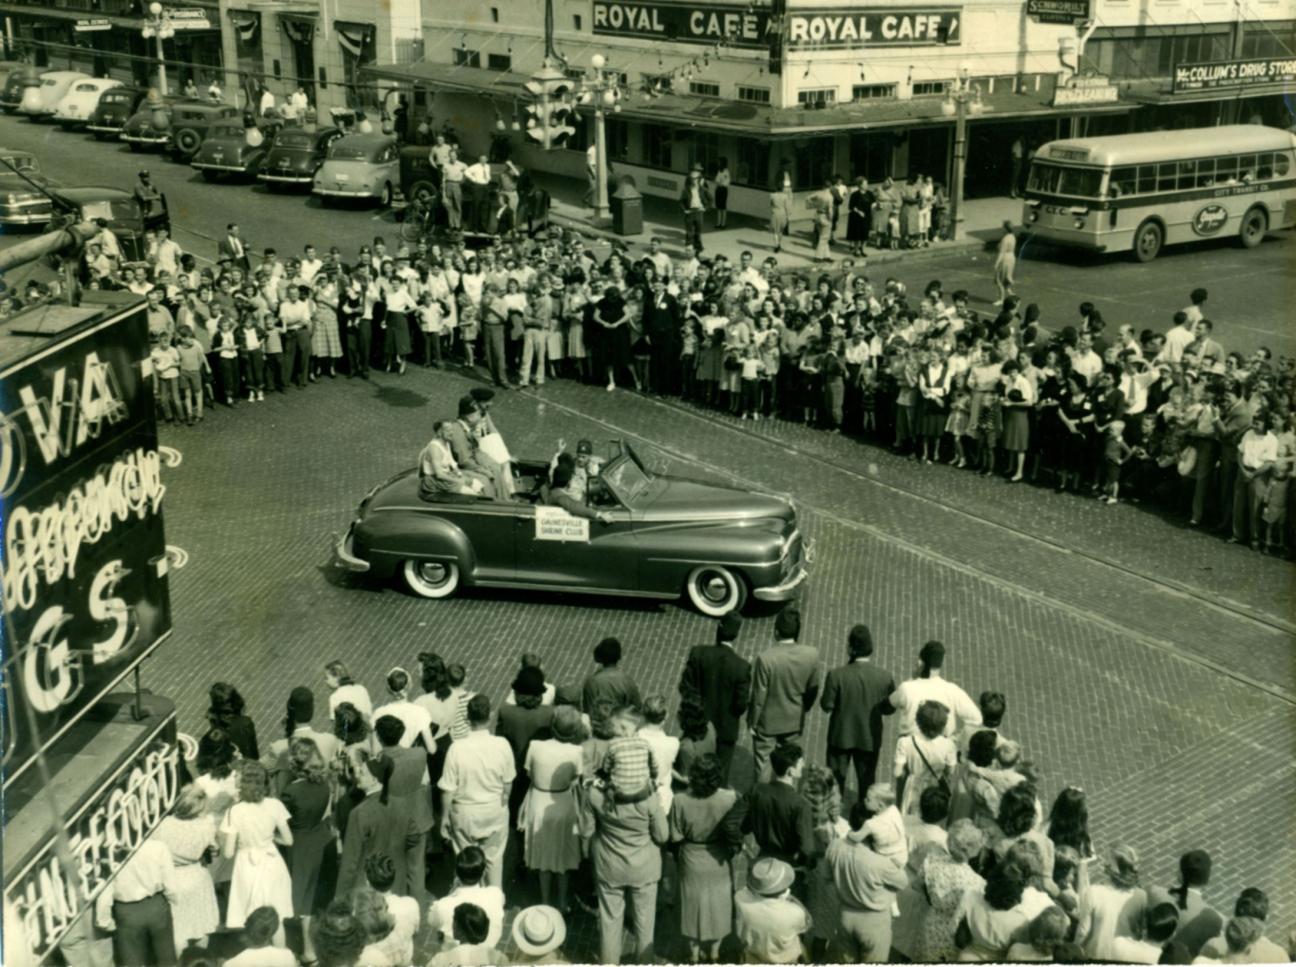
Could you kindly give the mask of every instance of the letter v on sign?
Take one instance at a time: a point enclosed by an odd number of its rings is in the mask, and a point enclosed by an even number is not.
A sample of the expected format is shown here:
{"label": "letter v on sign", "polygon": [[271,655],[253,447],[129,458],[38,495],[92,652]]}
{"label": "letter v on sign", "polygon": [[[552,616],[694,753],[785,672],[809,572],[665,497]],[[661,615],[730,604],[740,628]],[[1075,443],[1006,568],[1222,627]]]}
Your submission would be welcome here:
{"label": "letter v on sign", "polygon": [[67,371],[61,366],[54,374],[50,402],[37,398],[31,386],[20,387],[19,396],[23,403],[23,410],[46,465],[67,454],[72,450],[72,436],[75,420],[70,419],[64,424],[64,409],[73,409],[73,404],[63,400]]}

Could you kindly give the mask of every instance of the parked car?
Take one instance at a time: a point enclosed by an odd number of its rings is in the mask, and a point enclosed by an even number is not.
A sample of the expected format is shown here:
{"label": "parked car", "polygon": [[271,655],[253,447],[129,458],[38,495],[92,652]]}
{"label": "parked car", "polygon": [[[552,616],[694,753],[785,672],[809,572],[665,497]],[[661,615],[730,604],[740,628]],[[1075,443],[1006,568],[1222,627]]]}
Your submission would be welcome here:
{"label": "parked car", "polygon": [[261,134],[261,142],[254,146],[249,144],[247,138],[247,127],[243,121],[222,123],[212,126],[190,162],[191,166],[200,171],[206,180],[214,181],[223,175],[235,175],[254,179],[259,172],[265,157],[282,123],[278,120],[258,119],[257,128]]}
{"label": "parked car", "polygon": [[43,120],[53,116],[59,102],[76,83],[91,79],[89,75],[76,71],[51,71],[42,73],[39,86],[25,88],[19,109],[20,113],[27,115],[32,120]]}
{"label": "parked car", "polygon": [[313,183],[315,174],[325,161],[329,147],[343,134],[335,127],[327,127],[315,130],[295,127],[285,127],[279,130],[257,174],[257,178],[262,181],[272,190],[286,186],[309,186]]}
{"label": "parked car", "polygon": [[40,86],[40,73],[38,69],[29,65],[25,65],[11,70],[6,76],[3,90],[0,94],[0,108],[6,113],[13,113],[18,110],[22,102],[26,87]]}
{"label": "parked car", "polygon": [[97,140],[115,139],[120,136],[128,120],[133,116],[147,96],[149,88],[130,85],[123,85],[104,92],[101,96],[86,125],[87,130],[92,133]]}
{"label": "parked car", "polygon": [[325,205],[335,198],[362,198],[375,199],[384,207],[391,204],[394,188],[399,185],[400,170],[397,142],[391,136],[372,134],[356,134],[341,137],[330,146],[327,158],[314,177],[312,189]]}
{"label": "parked car", "polygon": [[548,459],[515,462],[513,470],[516,492],[510,500],[454,495],[422,498],[417,470],[407,470],[370,491],[336,548],[337,562],[344,569],[385,579],[399,574],[410,591],[426,598],[447,598],[462,587],[515,587],[662,599],[687,598],[700,612],[714,617],[743,607],[750,595],[769,602],[795,598],[807,576],[811,552],[799,531],[795,507],[791,499],[651,472],[630,446],[616,441],[608,449],[611,455],[591,484],[591,504],[610,515],[610,522],[572,518],[549,520],[552,508],[540,507],[540,489],[549,469]]}
{"label": "parked car", "polygon": [[102,94],[123,85],[118,80],[103,78],[91,78],[73,84],[71,88],[57,104],[53,117],[54,122],[66,127],[73,128],[86,125],[95,111]]}
{"label": "parked car", "polygon": [[[47,188],[54,186],[43,174],[37,158],[29,152],[12,150],[0,148],[0,203],[0,225],[41,225],[51,220],[52,204],[50,198],[31,183]],[[15,173],[14,166],[21,174]]]}
{"label": "parked car", "polygon": [[118,188],[91,186],[92,187],[60,188],[54,192],[70,211],[67,217],[80,223],[103,217],[118,240],[124,262],[145,262],[145,232],[165,228],[170,230],[169,212],[165,195],[161,196],[159,201],[146,215],[133,193]]}
{"label": "parked car", "polygon": [[[146,100],[140,103],[135,113],[127,122],[120,137],[134,150],[165,146],[177,160],[188,162],[197,150],[210,127],[220,122],[241,118],[241,111],[230,105],[184,99],[153,105]],[[165,125],[157,126],[154,114],[160,111],[165,115]]]}

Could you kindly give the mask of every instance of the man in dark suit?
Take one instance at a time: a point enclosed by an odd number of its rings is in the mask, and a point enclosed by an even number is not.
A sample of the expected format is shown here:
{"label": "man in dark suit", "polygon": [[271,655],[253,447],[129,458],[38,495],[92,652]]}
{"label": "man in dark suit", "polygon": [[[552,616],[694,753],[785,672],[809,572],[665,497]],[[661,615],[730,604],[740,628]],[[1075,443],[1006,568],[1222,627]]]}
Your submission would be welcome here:
{"label": "man in dark suit", "polygon": [[853,762],[860,797],[874,781],[882,738],[883,716],[894,711],[887,700],[896,687],[892,675],[870,662],[874,650],[870,630],[866,625],[858,624],[851,629],[848,639],[849,663],[828,673],[820,702],[821,708],[829,714],[827,763],[844,797],[849,769]]}
{"label": "man in dark suit", "polygon": [[633,678],[618,666],[622,656],[622,646],[618,639],[610,637],[599,641],[593,652],[593,658],[599,667],[585,679],[582,689],[581,705],[587,715],[602,701],[610,701],[615,708],[638,707],[641,703],[640,691]]}
{"label": "man in dark suit", "polygon": [[643,306],[642,319],[644,329],[649,339],[651,356],[649,386],[653,393],[667,395],[675,392],[680,365],[682,315],[677,299],[666,291],[667,279],[659,276],[654,279]]}
{"label": "man in dark suit", "polygon": [[723,775],[727,777],[734,754],[740,722],[748,707],[751,681],[751,665],[733,650],[742,624],[742,616],[735,612],[730,612],[719,619],[715,645],[694,646],[689,653],[679,685],[681,699],[701,706],[715,729],[717,744],[716,753]]}
{"label": "man in dark suit", "polygon": [[229,259],[234,266],[242,269],[245,274],[251,272],[247,243],[242,239],[238,224],[230,223],[227,227],[227,235],[218,242],[218,256],[222,259]]}
{"label": "man in dark suit", "polygon": [[770,754],[777,745],[800,742],[806,713],[814,707],[822,683],[818,650],[812,646],[800,643],[801,622],[800,611],[790,604],[775,619],[776,644],[758,655],[753,667],[751,696],[748,713],[748,725],[752,732],[756,782],[766,780],[765,770]]}
{"label": "man in dark suit", "polygon": [[408,877],[403,892],[419,901],[422,907],[429,901],[425,885],[425,856],[427,837],[435,824],[427,764],[428,751],[418,746],[405,748],[400,745],[405,732],[405,724],[394,715],[382,715],[374,722],[374,731],[384,754],[393,762],[393,770],[388,785],[389,797],[407,802],[413,828],[409,833],[418,839],[407,851],[406,858]]}

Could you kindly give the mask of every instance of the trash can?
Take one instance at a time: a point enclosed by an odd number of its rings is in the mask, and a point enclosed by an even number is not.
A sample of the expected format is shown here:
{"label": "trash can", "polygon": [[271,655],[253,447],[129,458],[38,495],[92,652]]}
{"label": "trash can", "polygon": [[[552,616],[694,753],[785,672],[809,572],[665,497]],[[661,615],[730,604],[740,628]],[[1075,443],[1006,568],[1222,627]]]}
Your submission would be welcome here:
{"label": "trash can", "polygon": [[608,200],[612,218],[613,233],[624,236],[643,234],[643,200],[632,179],[625,178]]}

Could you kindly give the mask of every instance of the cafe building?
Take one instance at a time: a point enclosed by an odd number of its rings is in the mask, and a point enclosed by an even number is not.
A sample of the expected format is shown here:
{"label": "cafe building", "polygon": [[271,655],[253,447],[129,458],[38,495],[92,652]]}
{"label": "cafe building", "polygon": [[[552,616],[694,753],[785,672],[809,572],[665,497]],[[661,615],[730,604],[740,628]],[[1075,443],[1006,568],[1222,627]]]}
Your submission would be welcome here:
{"label": "cafe building", "polygon": [[89,943],[93,904],[175,803],[183,771],[173,703],[144,689],[141,665],[171,634],[168,571],[181,556],[166,546],[162,515],[164,458],[157,441],[144,304],[130,293],[86,292],[81,306],[49,305],[28,309],[0,322],[0,383],[7,387],[0,408],[0,492],[3,496],[4,746],[3,844],[5,965],[57,962],[59,947]]}
{"label": "cafe building", "polygon": [[[607,154],[617,173],[633,175],[642,192],[674,198],[692,163],[709,170],[726,158],[733,178],[729,208],[763,218],[768,213],[767,189],[787,171],[800,201],[834,175],[879,179],[923,174],[948,185],[953,171],[958,90],[965,91],[968,156],[965,188],[968,198],[1009,193],[1015,142],[1023,154],[1054,138],[1133,130],[1174,120],[1181,104],[1202,102],[1171,90],[1173,60],[1130,68],[1128,54],[1147,31],[1137,0],[988,0],[846,4],[823,0],[767,0],[761,3],[611,2],[604,0],[551,0],[554,43],[573,79],[585,74],[595,53],[603,55],[620,84],[618,103],[607,112]],[[585,150],[593,138],[590,108],[562,149],[543,151],[517,131],[526,124],[526,82],[544,58],[545,5],[535,0],[424,0],[422,58],[408,63],[379,63],[367,70],[371,77],[409,89],[416,113],[438,130],[447,124],[470,152],[509,152],[524,167],[585,179]],[[1175,25],[1171,37],[1227,34],[1233,51],[1240,30],[1260,56],[1270,56],[1269,31],[1291,33],[1279,23],[1238,23],[1232,2],[1157,0],[1157,21]],[[1172,58],[1212,57],[1215,51],[1172,41],[1165,48]],[[1277,9],[1285,0],[1258,0],[1247,9]]]}

